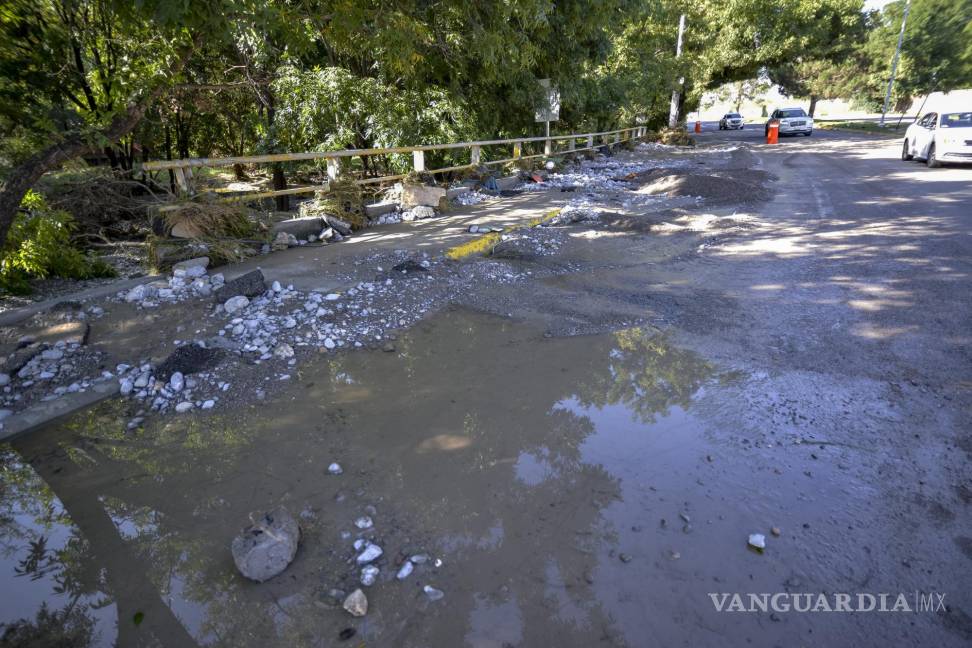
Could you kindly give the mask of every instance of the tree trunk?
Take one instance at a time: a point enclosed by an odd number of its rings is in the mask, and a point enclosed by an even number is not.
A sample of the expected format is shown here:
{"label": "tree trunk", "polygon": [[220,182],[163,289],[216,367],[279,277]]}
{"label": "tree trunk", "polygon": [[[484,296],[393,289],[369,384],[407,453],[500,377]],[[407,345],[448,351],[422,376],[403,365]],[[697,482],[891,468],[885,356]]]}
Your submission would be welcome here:
{"label": "tree trunk", "polygon": [[[5,242],[9,231],[24,196],[46,172],[57,169],[66,162],[78,157],[97,153],[100,148],[83,139],[80,133],[74,132],[58,143],[52,145],[29,157],[11,170],[0,192],[0,248]],[[95,138],[114,142],[134,129],[143,117],[148,109],[168,88],[161,83],[139,101],[128,106],[125,112],[118,115]],[[197,38],[180,56],[165,76],[170,80],[179,74],[185,66],[196,44]]]}
{"label": "tree trunk", "polygon": [[[272,186],[273,190],[282,190],[287,188],[286,177],[283,169],[280,164],[275,164],[272,173]],[[288,195],[284,195],[275,197],[276,211],[290,211],[290,200]]]}
{"label": "tree trunk", "polygon": [[818,97],[814,95],[810,95],[810,104],[808,113],[810,118],[814,117],[816,106],[818,101]]}
{"label": "tree trunk", "polygon": [[239,163],[235,163],[232,167],[234,174],[236,180],[240,181],[244,181],[249,180],[249,177],[245,171],[244,166]]}

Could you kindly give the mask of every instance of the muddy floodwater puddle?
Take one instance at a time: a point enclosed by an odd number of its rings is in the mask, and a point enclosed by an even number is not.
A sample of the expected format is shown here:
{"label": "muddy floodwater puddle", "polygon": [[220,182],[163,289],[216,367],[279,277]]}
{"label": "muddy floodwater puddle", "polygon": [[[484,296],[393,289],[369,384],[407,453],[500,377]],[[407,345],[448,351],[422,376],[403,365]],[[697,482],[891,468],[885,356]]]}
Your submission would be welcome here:
{"label": "muddy floodwater puddle", "polygon": [[[748,527],[725,529],[726,493],[737,485],[730,474],[710,461],[721,443],[692,407],[701,392],[719,389],[719,369],[654,329],[628,329],[607,334],[566,338],[546,337],[542,326],[453,309],[430,319],[395,341],[395,352],[325,354],[301,364],[290,384],[236,411],[150,419],[144,429],[126,433],[128,403],[110,402],[3,448],[1,477],[0,636],[69,636],[69,646],[148,645],[337,646],[342,630],[371,645],[430,646],[591,645],[605,640],[639,646],[647,631],[677,641],[683,625],[703,618],[700,611],[679,618],[675,609],[701,610],[712,573],[743,575],[747,566],[727,567],[726,550],[711,551],[712,540],[723,533],[743,534]],[[304,535],[296,559],[283,574],[261,585],[245,581],[234,568],[228,544],[251,513],[280,505],[299,516]],[[367,588],[368,616],[355,620],[337,606],[329,591],[359,588],[352,544],[361,537],[384,548],[377,584]],[[394,578],[404,558],[420,552],[430,555],[405,581]],[[375,526],[361,531],[353,522],[368,513]],[[439,601],[422,593],[427,584],[446,593]],[[343,475],[327,474],[331,462],[341,463]],[[733,551],[739,562],[760,559]]]}

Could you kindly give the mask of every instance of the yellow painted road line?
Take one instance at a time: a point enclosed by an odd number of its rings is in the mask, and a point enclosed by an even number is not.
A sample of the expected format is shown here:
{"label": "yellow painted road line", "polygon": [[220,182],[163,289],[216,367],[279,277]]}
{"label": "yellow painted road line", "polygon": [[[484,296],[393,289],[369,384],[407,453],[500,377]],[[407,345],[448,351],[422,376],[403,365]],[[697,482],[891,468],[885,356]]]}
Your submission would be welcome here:
{"label": "yellow painted road line", "polygon": [[[484,255],[490,252],[501,241],[502,233],[492,232],[448,249],[445,254],[446,259],[459,260],[474,255]],[[509,227],[503,233],[509,233],[520,229],[536,227],[554,218],[560,213],[561,209],[555,209],[543,216],[532,219],[522,224]]]}

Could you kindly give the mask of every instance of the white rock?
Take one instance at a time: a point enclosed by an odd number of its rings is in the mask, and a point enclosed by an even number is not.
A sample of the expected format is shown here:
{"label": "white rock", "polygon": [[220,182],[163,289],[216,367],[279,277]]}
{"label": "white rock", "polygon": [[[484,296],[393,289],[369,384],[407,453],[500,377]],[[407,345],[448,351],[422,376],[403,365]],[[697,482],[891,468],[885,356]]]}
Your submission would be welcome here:
{"label": "white rock", "polygon": [[144,300],[149,299],[155,296],[157,292],[155,288],[146,284],[141,284],[134,287],[126,294],[125,299],[128,303],[136,302],[140,302]]}
{"label": "white rock", "polygon": [[180,392],[185,385],[185,381],[184,377],[182,373],[177,371],[172,374],[169,381],[169,385],[172,390],[176,392]]}
{"label": "white rock", "polygon": [[183,401],[175,406],[175,411],[178,413],[183,413],[187,412],[192,409],[193,409],[194,405],[192,402],[187,401]]}
{"label": "white rock", "polygon": [[404,580],[408,578],[412,573],[414,569],[414,565],[410,560],[406,560],[401,567],[397,573],[395,577],[399,580]]}
{"label": "white rock", "polygon": [[263,582],[279,574],[288,566],[295,556],[300,538],[300,529],[298,523],[285,508],[281,507],[264,514],[251,525],[245,528],[241,532],[232,542],[231,549],[236,566],[245,577],[258,582]]}
{"label": "white rock", "polygon": [[10,384],[11,379],[9,375],[5,373],[0,373],[0,387],[6,386]]}
{"label": "white rock", "polygon": [[203,409],[211,409],[215,406],[215,401],[211,399],[204,401],[201,407]]}
{"label": "white rock", "polygon": [[339,475],[343,473],[342,467],[337,463],[331,463],[328,467],[328,472],[333,475]]}
{"label": "white rock", "polygon": [[273,352],[273,356],[280,359],[289,359],[294,357],[295,353],[291,345],[286,343],[281,343],[275,348]]}
{"label": "white rock", "polygon": [[224,304],[224,309],[228,314],[232,314],[241,310],[249,305],[250,301],[246,296],[239,295],[229,298]]}
{"label": "white rock", "polygon": [[41,357],[43,360],[54,361],[62,359],[64,355],[63,351],[56,349],[49,349],[41,352]]}
{"label": "white rock", "polygon": [[324,341],[324,345],[326,349],[330,350],[334,349],[336,345],[335,341],[331,338],[326,338]]}
{"label": "white rock", "polygon": [[372,543],[368,543],[364,549],[356,558],[356,562],[360,565],[366,564],[375,560],[383,554],[383,551],[381,547]]}
{"label": "white rock", "polygon": [[279,281],[274,281],[271,286],[271,290],[276,293],[280,293],[283,289]]}
{"label": "white rock", "polygon": [[410,562],[417,564],[423,564],[428,562],[429,558],[428,554],[417,554],[410,557]]}
{"label": "white rock", "polygon": [[380,572],[379,568],[373,565],[367,565],[361,570],[360,581],[363,586],[370,586],[374,584]]}
{"label": "white rock", "polygon": [[361,617],[367,615],[368,605],[367,598],[361,589],[357,589],[346,598],[343,604],[343,608],[354,617]]}
{"label": "white rock", "polygon": [[204,256],[181,261],[173,264],[173,272],[180,271],[187,271],[191,269],[199,268],[203,270],[202,274],[205,274],[205,270],[208,266],[210,262],[209,257]]}
{"label": "white rock", "polygon": [[119,390],[121,394],[126,395],[130,394],[134,388],[134,384],[131,379],[125,378],[120,381]]}
{"label": "white rock", "polygon": [[355,526],[359,529],[367,529],[373,527],[373,521],[371,517],[367,516],[362,516],[355,520]]}
{"label": "white rock", "polygon": [[431,601],[438,601],[444,597],[444,593],[443,591],[428,585],[427,585],[422,589]]}
{"label": "white rock", "polygon": [[335,301],[340,299],[340,295],[336,293],[330,293],[326,295],[325,295],[324,299],[328,301]]}
{"label": "white rock", "polygon": [[748,545],[761,552],[766,547],[765,536],[764,534],[760,534],[751,534],[748,539]]}

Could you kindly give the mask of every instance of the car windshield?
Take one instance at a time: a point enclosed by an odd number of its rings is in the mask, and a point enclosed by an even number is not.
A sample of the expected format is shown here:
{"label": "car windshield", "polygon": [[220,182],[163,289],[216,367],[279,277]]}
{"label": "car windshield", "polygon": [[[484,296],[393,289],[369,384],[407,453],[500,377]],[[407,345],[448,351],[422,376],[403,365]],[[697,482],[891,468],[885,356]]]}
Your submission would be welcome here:
{"label": "car windshield", "polygon": [[784,118],[805,117],[806,115],[805,111],[801,107],[800,109],[784,110],[779,110],[779,117]]}
{"label": "car windshield", "polygon": [[726,115],[727,118],[738,118],[741,116],[737,113],[731,113]]}
{"label": "car windshield", "polygon": [[972,127],[972,112],[956,112],[943,114],[941,118],[941,128],[967,128]]}

